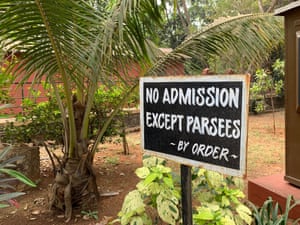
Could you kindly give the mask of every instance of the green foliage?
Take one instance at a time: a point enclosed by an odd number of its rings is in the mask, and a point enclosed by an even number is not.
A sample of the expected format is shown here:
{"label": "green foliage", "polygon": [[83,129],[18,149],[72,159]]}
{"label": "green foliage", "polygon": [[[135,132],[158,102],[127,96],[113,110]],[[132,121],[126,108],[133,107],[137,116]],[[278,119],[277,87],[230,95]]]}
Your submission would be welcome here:
{"label": "green foliage", "polygon": [[[20,192],[8,192],[8,190],[14,190],[14,187],[9,184],[9,182],[16,180],[16,179],[24,183],[29,186],[33,187],[37,186],[29,179],[21,173],[13,169],[10,168],[15,167],[13,163],[20,159],[20,157],[14,157],[10,159],[5,159],[5,157],[11,149],[11,146],[6,146],[0,153],[0,187],[1,191],[0,196],[0,208],[8,207],[10,205],[5,202],[12,202],[12,198],[13,199],[26,193]],[[14,178],[8,178],[4,176],[5,174],[10,176]]]}
{"label": "green foliage", "polygon": [[258,69],[256,72],[254,79],[255,79],[250,88],[250,93],[251,99],[255,101],[255,107],[254,111],[259,112],[260,112],[264,111],[265,107],[264,108],[266,96],[267,97],[269,97],[273,98],[275,94],[275,96],[283,97],[284,95],[284,62],[277,59],[272,66],[273,70],[272,74],[268,72],[263,69]]}
{"label": "green foliage", "polygon": [[[255,225],[287,225],[288,223],[288,217],[291,210],[296,206],[300,204],[300,200],[296,201],[295,200],[292,196],[288,196],[284,213],[283,212],[278,202],[274,202],[274,201],[270,196],[264,203],[261,208],[257,208],[255,205],[251,204],[251,206],[253,210],[253,215],[255,223]],[[297,225],[300,220],[300,218],[290,223],[293,225]]]}
{"label": "green foliage", "polygon": [[[4,129],[4,133],[1,139],[2,142],[11,143],[19,143],[23,142],[28,143],[35,141],[54,140],[58,144],[63,144],[63,124],[61,120],[61,113],[58,107],[54,92],[48,84],[44,84],[44,87],[47,92],[48,101],[36,103],[35,99],[40,96],[40,92],[32,91],[31,93],[34,98],[25,98],[22,104],[23,112],[17,116],[17,120],[15,124],[14,122],[7,123]],[[99,130],[103,125],[106,118],[123,96],[121,88],[117,86],[110,89],[105,88],[101,86],[95,94],[95,99],[94,106],[90,115],[89,138],[91,139],[95,138]],[[120,112],[107,130],[102,141],[105,141],[109,137],[117,135],[122,135],[122,124],[124,113]],[[136,105],[138,100],[137,95],[133,95],[129,100],[130,106]],[[62,91],[60,93],[62,99],[64,99]]]}
{"label": "green foliage", "polygon": [[[55,97],[49,97],[48,101],[39,103],[37,103],[32,99],[26,98],[23,102],[23,113],[19,114],[16,119],[16,123],[13,122],[7,123],[4,129],[4,133],[1,139],[2,142],[11,143],[19,143],[23,142],[28,143],[35,141],[41,142],[47,140],[55,140],[57,144],[63,143],[63,125],[61,119],[61,114],[58,108]],[[38,95],[40,93],[35,93]]]}
{"label": "green foliage", "polygon": [[143,224],[147,225],[147,224],[151,225],[152,223],[151,218],[147,215],[146,211],[146,207],[142,194],[137,190],[133,190],[127,194],[124,200],[122,208],[118,215],[120,219],[113,221],[115,222],[119,222],[123,225],[131,224],[135,224],[140,225],[138,224]]}
{"label": "green foliage", "polygon": [[[95,98],[90,119],[90,139],[95,138],[97,134],[99,129],[103,126],[110,113],[113,111],[124,96],[124,89],[120,86],[115,86],[108,88],[104,86],[100,86],[97,90],[95,94]],[[107,141],[107,138],[118,135],[122,136],[123,134],[122,126],[124,126],[123,121],[124,123],[124,117],[126,114],[124,111],[120,110],[117,114],[112,122],[106,131],[101,141]],[[133,107],[137,106],[138,100],[138,93],[133,93],[127,102],[128,107]]]}
{"label": "green foliage", "polygon": [[81,211],[81,215],[82,214],[88,217],[89,218],[91,218],[95,220],[98,220],[98,212],[97,211],[93,211],[89,210],[90,211]]}
{"label": "green foliage", "polygon": [[251,215],[251,211],[241,200],[245,197],[243,192],[241,190],[241,180],[237,178],[223,176],[222,174],[216,172],[210,171],[203,169],[195,169],[193,177],[195,178],[193,181],[194,195],[197,196],[200,203],[200,207],[197,207],[197,212],[193,216],[195,224],[211,224],[222,225],[226,224],[230,225],[251,224],[252,220]]}
{"label": "green foliage", "polygon": [[13,76],[10,74],[6,74],[5,72],[5,68],[3,68],[0,64],[0,104],[6,104],[11,102],[12,100],[10,96],[9,95],[9,88],[13,81]]}
{"label": "green foliage", "polygon": [[[169,224],[177,224],[180,220],[179,203],[180,195],[177,189],[173,178],[171,175],[172,169],[165,166],[165,161],[155,157],[149,157],[144,159],[144,166],[136,170],[136,174],[141,180],[137,185],[137,189],[129,193],[125,198],[122,209],[118,215],[120,217],[115,221],[120,221],[122,225],[129,224],[134,220],[144,221],[144,224],[153,224],[148,214],[147,205],[156,210],[159,217],[165,222]],[[216,172],[208,171],[204,169],[195,169],[193,173],[193,194],[199,200],[200,204],[193,216],[195,224],[237,225],[244,224],[251,224],[252,220],[251,215],[251,211],[247,206],[243,204],[242,200],[245,196],[241,190],[242,180],[231,177],[226,177]]]}
{"label": "green foliage", "polygon": [[278,96],[283,97],[284,95],[284,82],[283,84],[285,72],[284,71],[284,61],[282,60],[277,59],[273,64],[272,66],[273,72],[274,86],[275,84],[274,90],[275,88],[275,94]]}
{"label": "green foliage", "polygon": [[[165,161],[154,157],[147,157],[143,159],[144,166],[136,170],[136,175],[142,180],[137,185],[137,189],[129,193],[124,200],[122,208],[118,215],[120,217],[115,222],[119,221],[122,225],[131,224],[154,224],[150,217],[147,213],[151,210],[155,209],[159,218],[155,219],[160,219],[169,224],[175,224],[179,219],[179,201],[180,195],[177,189],[175,188],[170,168],[165,166]],[[147,212],[147,206],[150,207]]]}

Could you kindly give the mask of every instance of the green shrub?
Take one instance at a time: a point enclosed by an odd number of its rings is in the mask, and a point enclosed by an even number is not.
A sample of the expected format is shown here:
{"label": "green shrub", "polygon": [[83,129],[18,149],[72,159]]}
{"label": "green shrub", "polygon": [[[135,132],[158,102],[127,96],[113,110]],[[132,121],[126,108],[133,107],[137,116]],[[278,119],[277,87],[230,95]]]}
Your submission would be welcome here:
{"label": "green shrub", "polygon": [[[176,224],[181,221],[180,212],[180,199],[179,188],[175,184],[171,168],[165,166],[165,160],[154,157],[148,157],[143,160],[144,166],[136,170],[136,174],[142,180],[136,185],[137,189],[131,192],[126,196],[121,210],[118,215],[118,219],[113,222],[119,222],[123,225],[128,224],[161,224],[159,220],[169,224]],[[215,172],[208,171],[204,169],[195,169],[193,172],[193,192],[194,200],[197,198],[199,202],[198,206],[193,215],[194,224],[203,224],[230,225],[251,224],[252,220],[251,215],[251,210],[241,201],[245,197],[241,189],[241,180],[231,177],[227,177]],[[155,210],[155,214],[151,213]]]}
{"label": "green shrub", "polygon": [[13,81],[13,76],[9,75],[8,76],[5,72],[5,68],[0,65],[0,104],[4,104],[11,103],[12,99],[9,94],[9,88]]}
{"label": "green shrub", "polygon": [[200,168],[194,170],[194,178],[193,182],[194,196],[196,196],[199,202],[200,206],[197,207],[196,212],[193,216],[194,223],[199,225],[204,224],[214,224],[219,225],[230,224],[234,225],[247,224],[251,224],[252,220],[251,215],[251,210],[241,201],[246,197],[242,191],[243,187],[243,182],[240,178],[236,178],[231,176],[225,176],[219,173]]}
{"label": "green shrub", "polygon": [[61,119],[60,112],[56,103],[55,99],[51,97],[47,102],[36,103],[30,99],[24,99],[23,104],[23,113],[18,115],[16,118],[16,122],[8,122],[4,128],[4,132],[1,138],[1,141],[7,143],[20,143],[41,142],[45,140],[55,140],[57,144],[63,143],[63,125]]}
{"label": "green shrub", "polygon": [[[40,142],[48,140],[52,140],[59,144],[63,144],[63,124],[61,120],[61,113],[58,107],[55,95],[48,84],[44,84],[44,87],[47,91],[48,101],[36,103],[35,98],[39,97],[40,93],[35,91],[30,92],[34,98],[25,98],[22,104],[23,112],[16,116],[17,121],[16,123],[12,122],[6,124],[4,128],[4,133],[1,138],[1,141],[7,143],[19,143],[23,142],[27,143],[34,142]],[[122,98],[123,92],[120,87],[114,87],[110,89],[101,86],[94,95],[96,95],[94,104],[90,115],[89,132],[89,139],[95,138],[99,129],[101,129],[105,121],[109,114],[120,100]],[[125,113],[121,111],[113,121],[105,133],[102,142],[108,140],[109,137],[118,135],[123,136],[123,120]],[[137,104],[137,99],[135,94],[129,101],[131,105]]]}
{"label": "green shrub", "polygon": [[274,98],[272,97],[276,96],[281,97],[281,99],[284,95],[284,62],[277,59],[272,66],[273,70],[272,73],[267,71],[263,69],[258,69],[255,74],[254,77],[254,82],[252,82],[250,89],[250,96],[253,101],[254,102],[252,107],[254,112],[261,112],[265,110],[265,99],[268,97]]}
{"label": "green shrub", "polygon": [[[137,185],[137,189],[130,192],[126,196],[121,210],[118,215],[120,217],[113,222],[120,222],[121,225],[134,224],[138,225],[141,224],[161,224],[161,220],[169,224],[175,224],[180,220],[179,203],[180,195],[178,190],[174,185],[173,179],[171,175],[171,168],[165,166],[165,161],[161,159],[153,157],[145,157],[143,161],[144,166],[136,170],[136,174],[141,180]],[[148,215],[154,211],[154,215]],[[154,216],[154,222],[152,220]]]}

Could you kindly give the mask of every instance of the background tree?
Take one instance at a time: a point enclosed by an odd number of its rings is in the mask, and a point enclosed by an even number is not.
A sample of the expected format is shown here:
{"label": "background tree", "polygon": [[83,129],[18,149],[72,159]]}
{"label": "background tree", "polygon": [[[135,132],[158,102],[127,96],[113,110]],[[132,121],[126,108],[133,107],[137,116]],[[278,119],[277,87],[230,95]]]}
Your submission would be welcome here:
{"label": "background tree", "polygon": [[[251,0],[192,0],[188,1],[176,1],[177,4],[169,3],[169,8],[164,19],[164,29],[158,32],[161,39],[155,42],[160,46],[174,48],[183,41],[189,34],[202,29],[213,22],[223,18],[254,13],[272,13],[275,8],[281,7],[293,1],[294,0],[275,0],[271,1],[263,0],[259,0],[255,1]],[[233,69],[237,73],[243,73],[247,72],[254,73],[256,69],[253,65],[249,65],[245,66],[243,62],[243,58],[236,58],[233,50],[233,53],[227,52],[227,54],[223,56],[207,58],[203,62],[197,62],[194,58],[189,60],[186,64],[186,73],[201,73],[202,69],[209,67],[216,73],[226,73],[229,69]],[[278,46],[274,46],[274,49],[270,55],[270,58],[265,61],[262,61],[260,67],[263,67],[268,64],[270,68],[277,58],[282,58],[283,55],[282,48],[283,41]],[[190,69],[190,64],[194,64],[198,63],[198,71],[194,71]],[[178,13],[175,15],[171,9],[176,8]],[[277,55],[281,56],[276,58]]]}
{"label": "background tree", "polygon": [[[18,62],[12,62],[10,70],[16,76],[22,76],[23,81],[34,75],[37,82],[45,76],[47,82],[51,84],[55,93],[61,114],[64,128],[64,155],[52,189],[50,203],[51,207],[65,210],[66,219],[70,220],[73,208],[78,207],[85,210],[97,202],[98,191],[95,181],[95,175],[92,170],[93,158],[99,142],[112,119],[124,103],[132,91],[138,87],[138,78],[128,81],[128,74],[135,65],[139,71],[139,76],[156,76],[163,73],[166,67],[171,65],[175,68],[179,61],[185,61],[183,55],[194,58],[199,62],[204,62],[208,58],[222,56],[230,52],[243,59],[243,64],[259,63],[278,41],[282,39],[282,23],[278,18],[262,15],[250,15],[220,20],[201,30],[188,36],[169,54],[163,55],[147,37],[152,36],[156,30],[153,26],[160,23],[163,3],[159,4],[154,0],[128,0],[110,1],[108,5],[103,5],[103,1],[57,0],[30,0],[26,1],[18,0],[13,1],[3,0],[0,4],[0,41],[5,44],[9,51],[18,51],[22,53]],[[98,132],[93,145],[89,146],[88,133],[90,114],[94,99],[95,92],[99,85],[105,85],[109,87],[117,84],[124,88],[124,97],[112,112],[102,127],[99,127]],[[57,82],[62,82],[63,98],[59,95]]]}

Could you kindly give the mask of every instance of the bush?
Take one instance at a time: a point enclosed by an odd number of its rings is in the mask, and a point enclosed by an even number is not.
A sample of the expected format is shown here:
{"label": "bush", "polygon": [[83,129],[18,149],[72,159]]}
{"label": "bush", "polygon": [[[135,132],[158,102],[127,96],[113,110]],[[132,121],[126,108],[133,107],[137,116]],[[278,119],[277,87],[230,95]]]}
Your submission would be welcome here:
{"label": "bush", "polygon": [[[171,168],[165,166],[166,161],[155,157],[148,157],[143,160],[144,166],[136,170],[136,174],[142,180],[136,185],[137,189],[132,191],[126,196],[121,210],[118,215],[119,217],[113,222],[119,222],[123,225],[128,224],[155,224],[151,219],[155,219],[156,224],[160,224],[159,219],[169,224],[176,224],[180,222],[180,198],[179,189],[175,183]],[[251,215],[251,211],[241,200],[245,197],[243,193],[240,189],[241,180],[231,177],[227,177],[220,174],[203,169],[195,169],[193,172],[193,191],[194,198],[199,200],[198,206],[194,213],[193,217],[195,224],[214,224],[218,225],[229,224],[235,225],[246,224],[251,224],[252,220]],[[155,211],[154,217],[150,212]]]}
{"label": "bush", "polygon": [[[272,64],[273,72],[271,73],[263,69],[258,69],[255,74],[254,77],[255,80],[252,83],[250,90],[250,95],[251,99],[253,102],[252,110],[255,112],[261,112],[265,110],[265,106],[266,98],[268,97],[272,98],[275,96],[282,98],[284,97],[284,62],[277,59],[273,65]],[[272,107],[274,107],[273,105],[272,103]]]}
{"label": "bush", "polygon": [[9,95],[9,88],[13,81],[13,76],[9,75],[8,76],[5,72],[5,68],[0,65],[0,104],[6,104],[11,103],[12,100]]}
{"label": "bush", "polygon": [[[51,140],[55,141],[56,144],[63,144],[63,124],[61,120],[61,113],[59,110],[55,96],[49,85],[44,84],[44,88],[48,91],[48,101],[39,103],[32,99],[27,98],[23,100],[23,112],[17,116],[17,123],[7,123],[4,128],[4,132],[1,138],[1,141],[7,143],[28,143],[33,142],[39,144],[44,141]],[[103,125],[109,114],[119,102],[123,94],[121,87],[114,87],[110,89],[104,87],[100,87],[95,94],[96,95],[94,104],[90,115],[89,134],[89,138],[91,139],[95,138],[99,130]],[[102,142],[115,135],[124,135],[122,127],[124,126],[123,122],[124,112],[120,111],[107,130],[104,135]],[[137,95],[133,95],[129,103],[132,105],[137,103]],[[39,93],[33,91],[31,95],[38,97]]]}

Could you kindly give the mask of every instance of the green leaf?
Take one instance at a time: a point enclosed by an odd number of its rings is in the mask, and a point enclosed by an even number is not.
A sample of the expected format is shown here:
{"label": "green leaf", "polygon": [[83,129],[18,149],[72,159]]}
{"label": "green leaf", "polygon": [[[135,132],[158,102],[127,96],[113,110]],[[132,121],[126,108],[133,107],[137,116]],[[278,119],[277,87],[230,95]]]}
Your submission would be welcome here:
{"label": "green leaf", "polygon": [[13,177],[14,177],[20,181],[32,187],[36,187],[36,184],[31,181],[31,180],[21,173],[15,170],[10,169],[0,168],[0,172],[6,173],[7,174]]}
{"label": "green leaf", "polygon": [[170,177],[164,177],[163,180],[166,185],[171,188],[175,188],[174,187],[173,179]]}
{"label": "green leaf", "polygon": [[230,206],[230,202],[227,196],[222,196],[221,199],[221,204],[224,208],[224,205],[226,207]]}
{"label": "green leaf", "polygon": [[160,195],[157,198],[157,207],[158,213],[161,219],[165,222],[169,224],[175,225],[179,217],[179,211],[177,206],[174,202],[164,198]]}
{"label": "green leaf", "polygon": [[157,178],[158,178],[160,174],[154,173],[153,172],[149,174],[144,181],[144,184],[147,185],[151,183]]}
{"label": "green leaf", "polygon": [[194,215],[194,219],[198,220],[202,220],[209,221],[214,219],[214,213],[208,208],[200,207],[199,209],[198,207],[197,213],[198,214]]}
{"label": "green leaf", "polygon": [[131,218],[130,225],[144,225],[144,223],[141,217],[136,216]]}
{"label": "green leaf", "polygon": [[138,177],[142,179],[144,179],[150,174],[150,170],[146,167],[140,167],[142,168],[138,168],[135,172]]}
{"label": "green leaf", "polygon": [[12,146],[11,145],[6,147],[0,152],[0,159],[2,160],[9,151],[11,150]]}
{"label": "green leaf", "polygon": [[156,167],[152,168],[154,172],[165,174],[168,174],[172,172],[171,168],[167,167],[163,165],[157,165]]}
{"label": "green leaf", "polygon": [[160,184],[156,182],[154,182],[150,183],[148,186],[147,184],[148,190],[148,194],[150,195],[154,195],[158,194],[165,189]]}
{"label": "green leaf", "polygon": [[222,222],[219,224],[226,225],[238,225],[233,221],[235,220],[231,220],[233,219],[228,216],[224,216],[226,217],[221,218],[220,222]]}
{"label": "green leaf", "polygon": [[5,204],[0,204],[0,210],[2,208],[6,208],[10,206],[11,205]]}
{"label": "green leaf", "polygon": [[14,193],[1,194],[0,197],[0,202],[2,201],[6,201],[23,195],[26,193],[20,192],[12,192]]}
{"label": "green leaf", "polygon": [[146,156],[143,160],[143,165],[146,167],[154,167],[158,165],[164,164],[165,162],[165,160],[160,158],[154,157],[150,156],[152,157],[148,157]]}
{"label": "green leaf", "polygon": [[251,224],[252,222],[252,213],[250,209],[246,206],[242,204],[241,204],[237,206],[236,209],[237,212],[241,218],[242,219],[248,224]]}
{"label": "green leaf", "polygon": [[217,172],[207,170],[206,174],[207,180],[211,187],[213,188],[217,188],[224,184],[225,183],[224,180],[224,176],[221,174]]}
{"label": "green leaf", "polygon": [[141,194],[136,190],[129,192],[127,196],[125,197],[122,209],[122,211],[127,212],[132,211],[136,211],[140,213],[140,212],[144,211],[145,204],[144,203]]}

